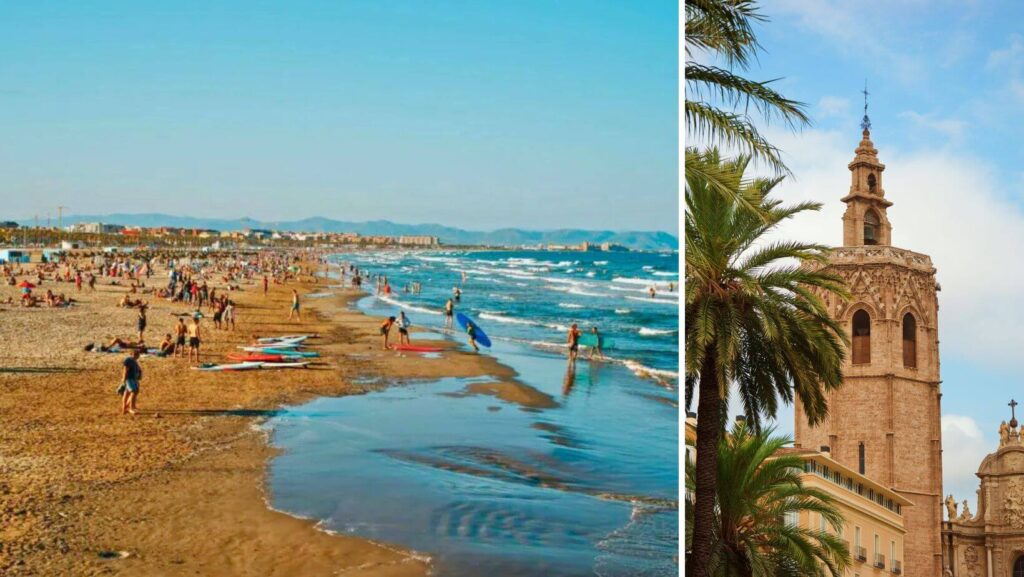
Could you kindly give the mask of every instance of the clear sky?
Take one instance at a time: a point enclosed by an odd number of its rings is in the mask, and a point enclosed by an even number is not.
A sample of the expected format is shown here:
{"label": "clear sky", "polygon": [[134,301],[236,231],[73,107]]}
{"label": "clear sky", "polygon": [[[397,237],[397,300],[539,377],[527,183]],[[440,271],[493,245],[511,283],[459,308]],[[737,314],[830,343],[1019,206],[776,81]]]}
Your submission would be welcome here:
{"label": "clear sky", "polygon": [[[1012,396],[1024,404],[1024,305],[1024,256],[1024,147],[1020,146],[1024,114],[1024,4],[1013,2],[776,0],[763,4],[772,21],[758,29],[766,52],[751,75],[761,79],[784,77],[777,85],[788,96],[808,103],[815,126],[796,135],[769,128],[796,176],[778,188],[786,201],[813,199],[826,203],[820,214],[801,218],[779,234],[833,244],[841,243],[842,198],[851,186],[847,165],[860,138],[863,83],[868,79],[873,140],[886,167],[884,182],[895,245],[931,255],[941,287],[939,319],[942,387],[945,492],[973,500],[978,481],[974,474],[983,456],[997,448],[999,422],[1011,418],[1007,403]],[[783,416],[779,427],[792,432],[792,415]]]}
{"label": "clear sky", "polygon": [[262,2],[179,0],[172,2],[6,2],[0,20],[0,219],[53,213],[63,203],[68,213],[145,212],[279,220],[317,216],[356,220],[385,219],[409,223],[432,222],[478,229],[571,227],[678,231],[677,6],[666,0],[385,1],[371,0]]}

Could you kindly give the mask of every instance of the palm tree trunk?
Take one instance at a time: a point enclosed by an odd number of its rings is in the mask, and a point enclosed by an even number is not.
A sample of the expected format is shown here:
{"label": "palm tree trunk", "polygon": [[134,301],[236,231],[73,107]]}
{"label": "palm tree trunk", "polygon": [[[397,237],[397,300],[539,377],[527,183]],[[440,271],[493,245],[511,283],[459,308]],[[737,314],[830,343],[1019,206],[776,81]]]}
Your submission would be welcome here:
{"label": "palm tree trunk", "polygon": [[721,398],[719,388],[715,353],[711,348],[706,354],[700,372],[695,472],[694,519],[690,574],[699,577],[708,577],[713,545],[712,533],[715,513],[715,496],[717,481],[717,450],[722,427],[721,420]]}

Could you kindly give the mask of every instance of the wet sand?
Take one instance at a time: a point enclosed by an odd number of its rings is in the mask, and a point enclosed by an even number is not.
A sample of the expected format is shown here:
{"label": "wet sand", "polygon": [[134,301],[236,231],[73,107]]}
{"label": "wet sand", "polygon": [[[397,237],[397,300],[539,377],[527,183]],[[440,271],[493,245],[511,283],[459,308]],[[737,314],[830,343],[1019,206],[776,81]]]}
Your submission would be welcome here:
{"label": "wet sand", "polygon": [[[72,284],[48,281],[36,291],[66,292],[82,302],[68,309],[27,309],[0,304],[0,511],[0,575],[425,575],[429,566],[423,557],[389,545],[318,531],[314,523],[269,510],[263,493],[266,465],[273,452],[257,426],[278,408],[320,396],[359,394],[379,385],[357,383],[410,379],[488,376],[507,383],[516,375],[490,357],[463,352],[447,341],[430,342],[446,349],[439,359],[381,350],[377,320],[350,309],[346,304],[360,294],[334,288],[335,296],[303,300],[303,321],[286,321],[291,287],[303,294],[323,292],[325,281],[273,286],[266,297],[253,283],[231,294],[237,305],[238,331],[213,330],[209,312],[204,320],[204,361],[225,362],[225,355],[246,342],[250,334],[320,333],[321,337],[309,342],[323,356],[309,369],[226,373],[189,370],[184,359],[144,357],[138,416],[122,416],[116,389],[123,354],[85,353],[84,344],[134,335],[136,311],[115,307],[127,288],[98,283],[96,292],[75,292]],[[177,320],[169,313],[186,312],[189,307],[146,296],[150,304],[147,340],[153,347]],[[19,296],[17,288],[2,286],[0,299]],[[159,270],[149,284],[161,285],[167,277]]]}

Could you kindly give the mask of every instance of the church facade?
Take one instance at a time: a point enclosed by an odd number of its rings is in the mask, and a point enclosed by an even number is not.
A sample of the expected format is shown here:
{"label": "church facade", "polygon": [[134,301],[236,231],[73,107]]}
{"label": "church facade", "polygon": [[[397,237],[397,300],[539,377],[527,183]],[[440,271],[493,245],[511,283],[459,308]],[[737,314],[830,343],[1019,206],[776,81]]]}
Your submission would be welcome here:
{"label": "church facade", "polygon": [[[835,461],[897,493],[911,504],[903,512],[906,530],[901,574],[911,577],[942,576],[944,567],[941,536],[942,514],[942,489],[940,375],[936,271],[927,255],[891,246],[892,225],[886,211],[893,203],[886,199],[883,183],[884,167],[870,138],[870,125],[865,114],[862,138],[848,167],[852,174],[849,192],[842,200],[847,206],[843,219],[843,246],[834,248],[826,268],[845,279],[853,298],[846,300],[823,295],[830,313],[846,327],[851,342],[844,365],[844,385],[829,395],[829,417],[816,426],[809,426],[799,401],[796,406],[795,447],[810,449],[826,447]],[[856,558],[851,574],[872,574],[877,566],[859,568]],[[884,569],[895,574],[895,566]]]}

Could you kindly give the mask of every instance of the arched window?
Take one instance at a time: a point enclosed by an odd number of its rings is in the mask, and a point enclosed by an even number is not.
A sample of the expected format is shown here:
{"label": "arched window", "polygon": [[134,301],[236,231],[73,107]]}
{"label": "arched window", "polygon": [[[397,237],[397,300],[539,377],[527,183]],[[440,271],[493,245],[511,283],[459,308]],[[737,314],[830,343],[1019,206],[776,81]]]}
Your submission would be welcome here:
{"label": "arched window", "polygon": [[869,174],[867,178],[868,189],[870,193],[877,193],[877,182],[875,174]]}
{"label": "arched window", "polygon": [[917,366],[916,321],[912,314],[908,313],[903,318],[903,363],[905,367],[916,368]]}
{"label": "arched window", "polygon": [[877,214],[874,210],[869,210],[865,213],[864,220],[864,245],[875,245],[878,241],[878,235],[880,224],[880,220]]}
{"label": "arched window", "polygon": [[865,450],[865,446],[863,442],[860,442],[858,449],[858,459],[859,465],[858,470],[860,474],[864,475],[866,467]]}
{"label": "arched window", "polygon": [[867,312],[862,309],[854,313],[852,321],[853,344],[852,359],[853,364],[869,364],[871,361],[871,346],[870,339],[871,329],[870,318]]}
{"label": "arched window", "polygon": [[1013,569],[1012,577],[1024,577],[1024,556],[1021,556],[1016,559]]}

